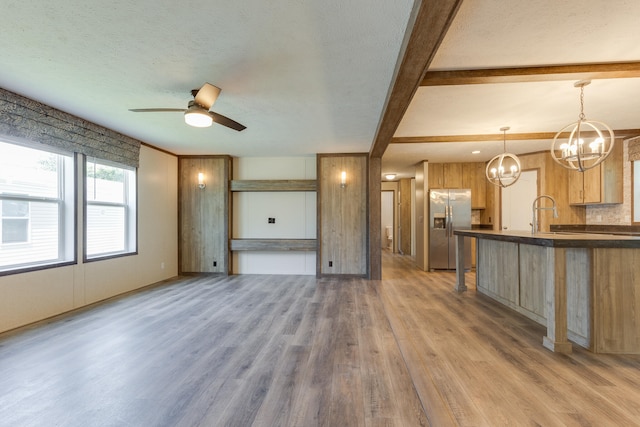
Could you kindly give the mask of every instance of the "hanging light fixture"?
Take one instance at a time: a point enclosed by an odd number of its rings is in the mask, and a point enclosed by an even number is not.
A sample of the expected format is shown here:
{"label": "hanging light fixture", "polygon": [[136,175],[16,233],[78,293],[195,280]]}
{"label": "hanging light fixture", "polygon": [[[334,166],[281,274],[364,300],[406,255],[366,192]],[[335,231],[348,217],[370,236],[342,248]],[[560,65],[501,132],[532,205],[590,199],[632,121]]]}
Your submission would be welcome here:
{"label": "hanging light fixture", "polygon": [[487,179],[490,183],[504,188],[514,184],[520,176],[521,172],[521,167],[519,159],[515,154],[507,153],[506,150],[506,131],[510,129],[510,127],[503,127],[499,129],[503,132],[503,153],[494,157],[488,162],[485,173]]}
{"label": "hanging light fixture", "polygon": [[580,80],[573,85],[580,88],[580,111],[579,120],[566,126],[555,135],[552,145],[551,154],[554,160],[565,168],[582,172],[596,166],[606,159],[613,147],[615,142],[613,131],[604,123],[585,119],[584,108],[584,86],[590,84],[591,80]]}

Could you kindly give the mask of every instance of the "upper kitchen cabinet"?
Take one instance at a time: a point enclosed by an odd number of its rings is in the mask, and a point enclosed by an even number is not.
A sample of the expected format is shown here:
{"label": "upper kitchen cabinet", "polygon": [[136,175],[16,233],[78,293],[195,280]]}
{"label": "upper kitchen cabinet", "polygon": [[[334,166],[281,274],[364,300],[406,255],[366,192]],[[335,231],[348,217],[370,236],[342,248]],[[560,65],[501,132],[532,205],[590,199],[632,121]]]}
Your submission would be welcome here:
{"label": "upper kitchen cabinet", "polygon": [[428,189],[435,188],[444,188],[443,173],[443,168],[444,164],[438,163],[428,163]]}
{"label": "upper kitchen cabinet", "polygon": [[623,203],[623,141],[617,140],[611,153],[604,162],[597,166],[584,172],[572,171],[569,172],[569,203],[573,205],[608,204]]}
{"label": "upper kitchen cabinet", "polygon": [[472,209],[485,209],[487,204],[486,197],[486,187],[485,166],[483,163],[475,162],[473,163],[462,163],[462,188],[467,188],[471,189],[471,195]]}
{"label": "upper kitchen cabinet", "polygon": [[428,180],[429,184],[429,188],[448,188],[446,189],[468,188],[463,186],[462,171],[462,163],[447,163],[443,164],[437,163],[429,163],[428,167],[429,175]]}
{"label": "upper kitchen cabinet", "polygon": [[463,186],[463,182],[462,163],[447,163],[443,165],[443,174],[444,188],[449,188],[453,189],[460,188],[467,188]]}
{"label": "upper kitchen cabinet", "polygon": [[472,209],[484,209],[486,206],[486,190],[484,169],[485,167],[484,163],[476,162],[468,163],[429,163],[429,175],[428,180],[430,189],[443,189],[441,188],[453,189],[466,188],[471,189],[472,199]]}

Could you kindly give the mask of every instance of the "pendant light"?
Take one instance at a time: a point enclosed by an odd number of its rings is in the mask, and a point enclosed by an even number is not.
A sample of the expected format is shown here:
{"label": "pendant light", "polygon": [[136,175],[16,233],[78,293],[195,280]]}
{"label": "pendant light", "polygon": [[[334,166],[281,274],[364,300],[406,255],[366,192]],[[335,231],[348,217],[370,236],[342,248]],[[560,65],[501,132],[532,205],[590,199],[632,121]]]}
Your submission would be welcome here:
{"label": "pendant light", "polygon": [[506,150],[506,131],[510,129],[510,127],[503,127],[499,129],[503,132],[503,153],[494,157],[488,162],[485,173],[487,179],[490,183],[504,188],[514,184],[520,176],[521,172],[521,167],[519,159],[515,154],[507,153]]}
{"label": "pendant light", "polygon": [[555,135],[552,145],[551,154],[554,160],[565,168],[582,172],[596,166],[606,159],[611,152],[615,142],[614,133],[606,124],[596,121],[586,120],[584,112],[584,86],[590,84],[591,80],[580,80],[573,85],[580,88],[580,111],[579,120],[566,126]]}

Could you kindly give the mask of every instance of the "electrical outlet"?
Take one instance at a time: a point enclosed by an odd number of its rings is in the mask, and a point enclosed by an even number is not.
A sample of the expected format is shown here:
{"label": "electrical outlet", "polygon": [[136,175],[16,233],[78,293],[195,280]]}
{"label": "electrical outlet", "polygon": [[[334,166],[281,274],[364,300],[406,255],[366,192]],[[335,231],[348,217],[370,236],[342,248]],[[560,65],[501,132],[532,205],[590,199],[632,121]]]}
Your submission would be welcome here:
{"label": "electrical outlet", "polygon": [[333,262],[331,261],[329,261],[329,267],[332,267],[333,266]]}
{"label": "electrical outlet", "polygon": [[268,223],[271,224],[275,224],[276,221],[275,218],[270,218],[272,217],[268,218]]}
{"label": "electrical outlet", "polygon": [[162,269],[166,268],[165,267],[165,263],[163,262],[161,262],[160,267]]}

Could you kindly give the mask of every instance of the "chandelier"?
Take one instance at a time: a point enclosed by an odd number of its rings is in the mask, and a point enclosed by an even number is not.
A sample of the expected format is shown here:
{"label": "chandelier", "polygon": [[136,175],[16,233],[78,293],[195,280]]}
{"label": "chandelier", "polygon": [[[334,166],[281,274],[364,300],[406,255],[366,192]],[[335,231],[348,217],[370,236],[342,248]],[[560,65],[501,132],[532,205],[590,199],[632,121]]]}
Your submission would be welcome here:
{"label": "chandelier", "polygon": [[507,153],[506,150],[506,131],[510,129],[510,127],[503,127],[499,129],[503,132],[503,153],[494,157],[488,162],[485,173],[487,179],[491,184],[502,187],[507,187],[514,184],[520,176],[521,172],[521,167],[519,159],[515,154]]}
{"label": "chandelier", "polygon": [[573,85],[580,88],[580,111],[579,120],[566,126],[555,135],[551,149],[551,154],[554,160],[565,168],[582,172],[596,166],[606,159],[613,147],[615,141],[613,132],[606,124],[596,121],[586,120],[584,112],[584,86],[590,84],[591,80],[580,80]]}

